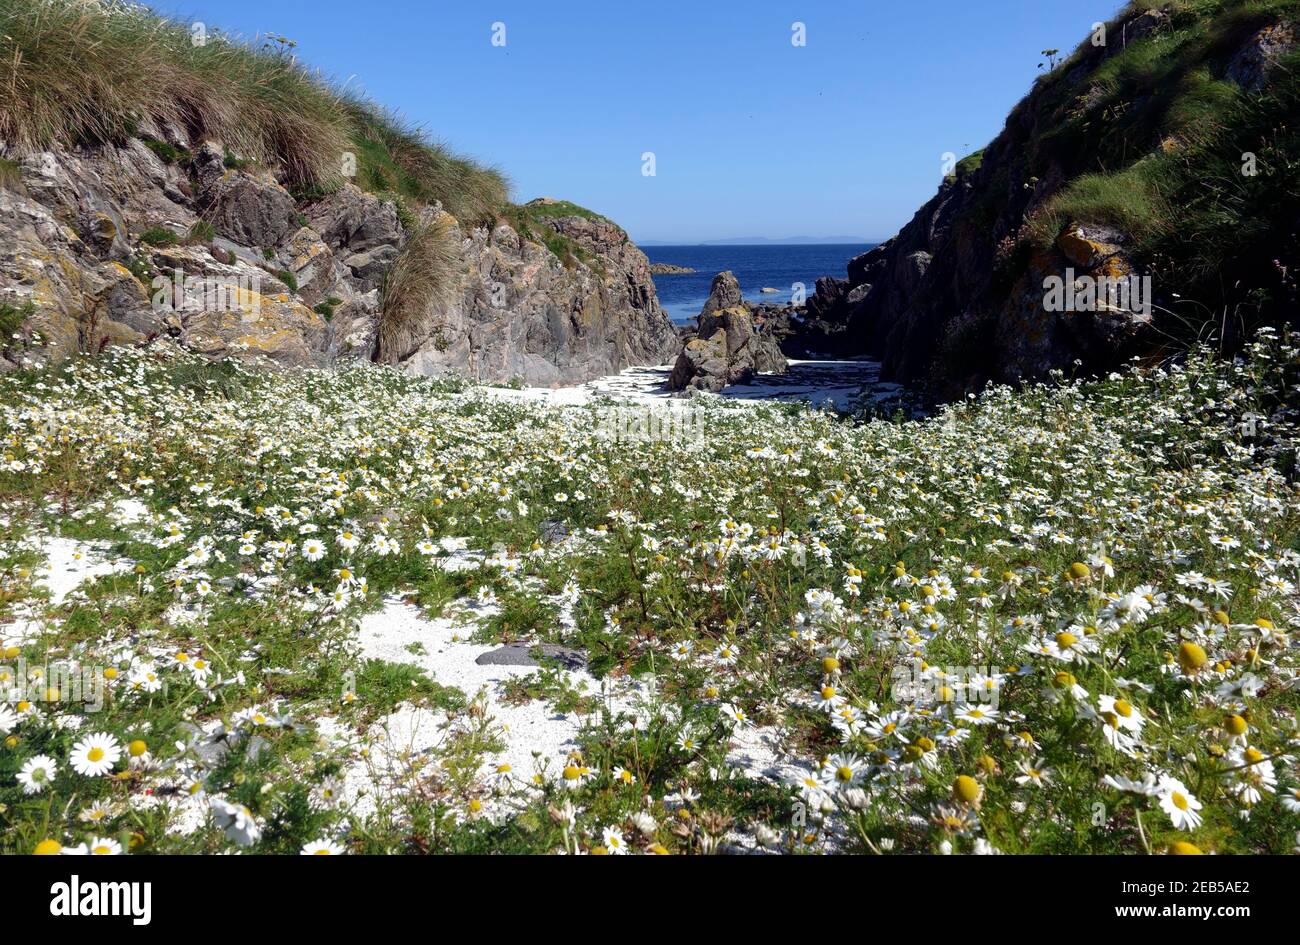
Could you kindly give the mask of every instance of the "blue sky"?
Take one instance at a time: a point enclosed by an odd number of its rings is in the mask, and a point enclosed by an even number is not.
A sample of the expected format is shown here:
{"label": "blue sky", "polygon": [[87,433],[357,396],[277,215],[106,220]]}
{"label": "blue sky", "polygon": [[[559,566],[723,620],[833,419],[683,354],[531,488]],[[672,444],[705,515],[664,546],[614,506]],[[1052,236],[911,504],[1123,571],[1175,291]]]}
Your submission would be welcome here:
{"label": "blue sky", "polygon": [[[1011,106],[1029,89],[1044,48],[1072,49],[1098,20],[1109,19],[1123,4],[1118,0],[751,0],[747,2],[612,0],[502,2],[413,0],[167,0],[150,4],[161,12],[244,34],[274,32],[297,40],[300,58],[341,82],[349,82],[463,152],[496,165],[510,176],[518,201],[546,194],[572,200],[613,217],[636,239],[693,241],[744,236],[855,235],[877,240],[893,234],[936,189],[943,152],[963,155],[984,145],[999,131]],[[655,177],[642,175],[642,154],[655,153]],[[806,46],[791,44],[795,22],[805,23]],[[505,23],[505,46],[492,45],[493,23]]]}

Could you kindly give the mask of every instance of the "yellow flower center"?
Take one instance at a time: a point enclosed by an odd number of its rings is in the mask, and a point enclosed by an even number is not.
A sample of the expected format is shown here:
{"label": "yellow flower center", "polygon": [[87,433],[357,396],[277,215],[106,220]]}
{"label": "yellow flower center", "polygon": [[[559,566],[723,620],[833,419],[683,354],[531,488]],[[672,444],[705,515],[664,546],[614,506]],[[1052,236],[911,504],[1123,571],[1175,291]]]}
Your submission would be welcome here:
{"label": "yellow flower center", "polygon": [[974,804],[981,794],[979,783],[973,778],[967,775],[959,775],[953,783],[953,795],[960,802],[967,804]]}

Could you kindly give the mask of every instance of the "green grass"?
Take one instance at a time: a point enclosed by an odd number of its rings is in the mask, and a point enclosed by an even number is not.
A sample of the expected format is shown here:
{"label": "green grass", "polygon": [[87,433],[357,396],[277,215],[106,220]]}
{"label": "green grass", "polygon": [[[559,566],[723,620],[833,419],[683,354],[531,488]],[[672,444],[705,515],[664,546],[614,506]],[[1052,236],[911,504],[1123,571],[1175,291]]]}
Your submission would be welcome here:
{"label": "green grass", "polygon": [[[1223,76],[1232,57],[1255,32],[1278,19],[1300,19],[1298,0],[1257,0],[1240,4],[1217,0],[1188,0],[1174,3],[1134,4],[1112,23],[1107,35],[1113,44],[1121,34],[1116,23],[1139,9],[1168,9],[1171,15],[1163,30],[1105,55],[1085,41],[1066,64],[1040,80],[1032,95],[1017,106],[1016,118],[1039,130],[1026,143],[1023,177],[1047,179],[1053,168],[1066,183],[1032,213],[1026,233],[1029,244],[1046,249],[1067,224],[1109,224],[1131,236],[1136,263],[1187,297],[1203,299],[1212,310],[1242,300],[1232,287],[1239,284],[1258,301],[1258,287],[1277,281],[1267,262],[1285,251],[1285,236],[1300,205],[1300,133],[1293,119],[1300,107],[1300,55],[1292,52],[1277,65],[1265,90],[1250,93]],[[1255,154],[1259,174],[1242,174],[1244,153]]]}
{"label": "green grass", "polygon": [[572,217],[609,222],[608,218],[568,201],[543,202],[535,200],[525,204],[513,204],[504,208],[500,215],[501,219],[512,227],[522,238],[543,245],[569,269],[576,268],[580,263],[603,274],[603,269],[598,258],[577,241],[559,232],[547,221]]}
{"label": "green grass", "polygon": [[163,247],[175,245],[181,241],[180,237],[174,232],[164,227],[155,226],[147,229],[140,234],[139,239],[144,244]]}
{"label": "green grass", "polygon": [[18,307],[8,303],[0,303],[0,346],[7,345],[14,334],[20,330],[24,322],[33,315],[35,310],[33,304],[29,301]]}
{"label": "green grass", "polygon": [[357,148],[357,184],[374,192],[391,192],[423,204],[441,203],[443,208],[461,221],[473,224],[488,221],[508,200],[509,182],[499,171],[455,155],[439,144],[433,143],[420,131],[406,126],[395,116],[367,101],[348,99],[343,104],[353,123],[352,141]]}
{"label": "green grass", "polygon": [[0,188],[14,190],[22,186],[21,167],[18,162],[4,158],[0,158]]}
{"label": "green grass", "polygon": [[205,244],[210,243],[214,240],[216,235],[214,227],[209,221],[200,219],[192,226],[187,238],[187,242],[194,244]]}
{"label": "green grass", "polygon": [[[423,202],[441,201],[450,212],[473,222],[485,218],[505,203],[508,185],[501,173],[456,155],[368,102],[345,95],[317,72],[306,69],[287,48],[257,47],[213,30],[202,45],[193,43],[189,23],[162,17],[143,7],[90,5],[72,0],[0,0],[0,137],[23,150],[123,140],[137,133],[143,118],[184,128],[194,140],[213,137],[227,145],[227,167],[242,167],[252,163],[284,169],[295,190],[319,193],[338,187],[344,181],[344,154],[359,151],[360,185],[395,190]],[[183,162],[186,153],[164,142],[146,138],[146,143],[167,163]]]}

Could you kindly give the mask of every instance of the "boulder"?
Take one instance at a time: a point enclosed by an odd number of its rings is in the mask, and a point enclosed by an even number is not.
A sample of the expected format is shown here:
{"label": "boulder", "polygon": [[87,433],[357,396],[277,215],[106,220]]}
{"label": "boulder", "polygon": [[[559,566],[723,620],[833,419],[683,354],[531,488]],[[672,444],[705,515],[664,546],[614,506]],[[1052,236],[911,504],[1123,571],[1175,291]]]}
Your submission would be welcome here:
{"label": "boulder", "polygon": [[378,247],[402,247],[406,235],[394,202],[382,200],[349,183],[307,208],[308,223],[326,244],[336,250],[348,250],[350,254],[366,253]]}
{"label": "boulder", "polygon": [[224,173],[202,197],[203,214],[218,234],[244,246],[273,248],[279,246],[297,227],[296,221],[297,213],[294,198],[267,172],[250,173],[242,170],[232,170]]}
{"label": "boulder", "polygon": [[584,669],[587,663],[586,655],[580,650],[549,643],[535,644],[515,643],[506,645],[482,654],[476,658],[475,663],[481,665],[497,665],[535,667],[541,665],[533,654],[534,650],[540,651],[542,658],[548,662],[556,663],[568,670]]}
{"label": "boulder", "polygon": [[742,292],[735,276],[731,271],[717,273],[712,281],[709,296],[705,303],[701,315],[708,314],[722,309],[743,306],[744,302]]}
{"label": "boulder", "polygon": [[1227,67],[1226,77],[1249,91],[1258,91],[1266,85],[1270,75],[1277,66],[1281,58],[1296,47],[1296,31],[1292,24],[1283,21],[1262,28],[1247,41],[1232,58]]}
{"label": "boulder", "polygon": [[676,332],[658,302],[648,260],[619,227],[604,218],[575,215],[542,217],[544,224],[581,249],[585,258],[562,261],[541,243],[523,238],[507,223],[468,228],[448,215],[448,239],[460,247],[458,283],[447,299],[431,304],[420,333],[425,340],[398,361],[413,373],[432,375],[452,373],[487,382],[519,381],[538,387],[580,382],[615,373],[628,365],[665,363],[681,349]]}
{"label": "boulder", "polygon": [[719,392],[728,384],[747,383],[756,373],[782,373],[788,369],[788,364],[773,334],[758,329],[749,310],[743,306],[734,306],[719,311],[702,313],[698,320],[698,336],[685,345],[675,364],[669,380],[670,390]]}

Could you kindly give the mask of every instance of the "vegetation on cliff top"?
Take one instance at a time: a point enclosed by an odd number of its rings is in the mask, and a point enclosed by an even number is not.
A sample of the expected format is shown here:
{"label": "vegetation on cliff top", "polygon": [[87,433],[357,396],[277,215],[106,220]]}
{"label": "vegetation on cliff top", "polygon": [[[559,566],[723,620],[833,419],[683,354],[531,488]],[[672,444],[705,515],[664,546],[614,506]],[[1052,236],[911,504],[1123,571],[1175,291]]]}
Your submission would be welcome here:
{"label": "vegetation on cliff top", "polygon": [[301,191],[329,190],[344,181],[346,154],[355,155],[357,184],[428,204],[436,200],[460,220],[488,220],[507,203],[508,183],[498,171],[457,156],[372,103],[343,93],[322,75],[299,64],[288,43],[274,40],[258,47],[211,29],[198,42],[190,24],[164,18],[141,6],[104,0],[0,0],[0,138],[21,149],[118,141],[135,133],[143,121],[183,128],[192,139],[213,138],[222,141],[236,160],[251,160],[282,170],[289,185]]}
{"label": "vegetation on cliff top", "polygon": [[602,215],[569,201],[546,198],[539,198],[524,204],[513,204],[505,208],[501,214],[501,219],[508,224],[523,238],[544,245],[569,269],[580,263],[602,272],[600,261],[580,243],[555,229],[546,221],[571,217],[600,221],[618,226]]}
{"label": "vegetation on cliff top", "polygon": [[[1286,301],[1262,296],[1259,286],[1277,282],[1272,260],[1296,253],[1294,229],[1300,193],[1300,48],[1281,53],[1260,88],[1248,88],[1230,72],[1234,59],[1258,31],[1282,22],[1300,28],[1300,3],[1295,0],[1138,0],[1109,25],[1106,48],[1094,47],[1091,37],[1040,83],[1016,111],[1029,111],[1034,134],[1027,148],[1026,176],[1045,179],[1053,166],[1064,171],[1066,183],[1032,214],[1026,231],[1031,244],[1046,248],[1071,221],[1113,225],[1133,238],[1135,257],[1165,285],[1212,306]],[[1126,42],[1120,24],[1146,10],[1161,12],[1159,24],[1149,36]],[[1233,281],[1254,289],[1254,297],[1234,297],[1228,287]]]}

